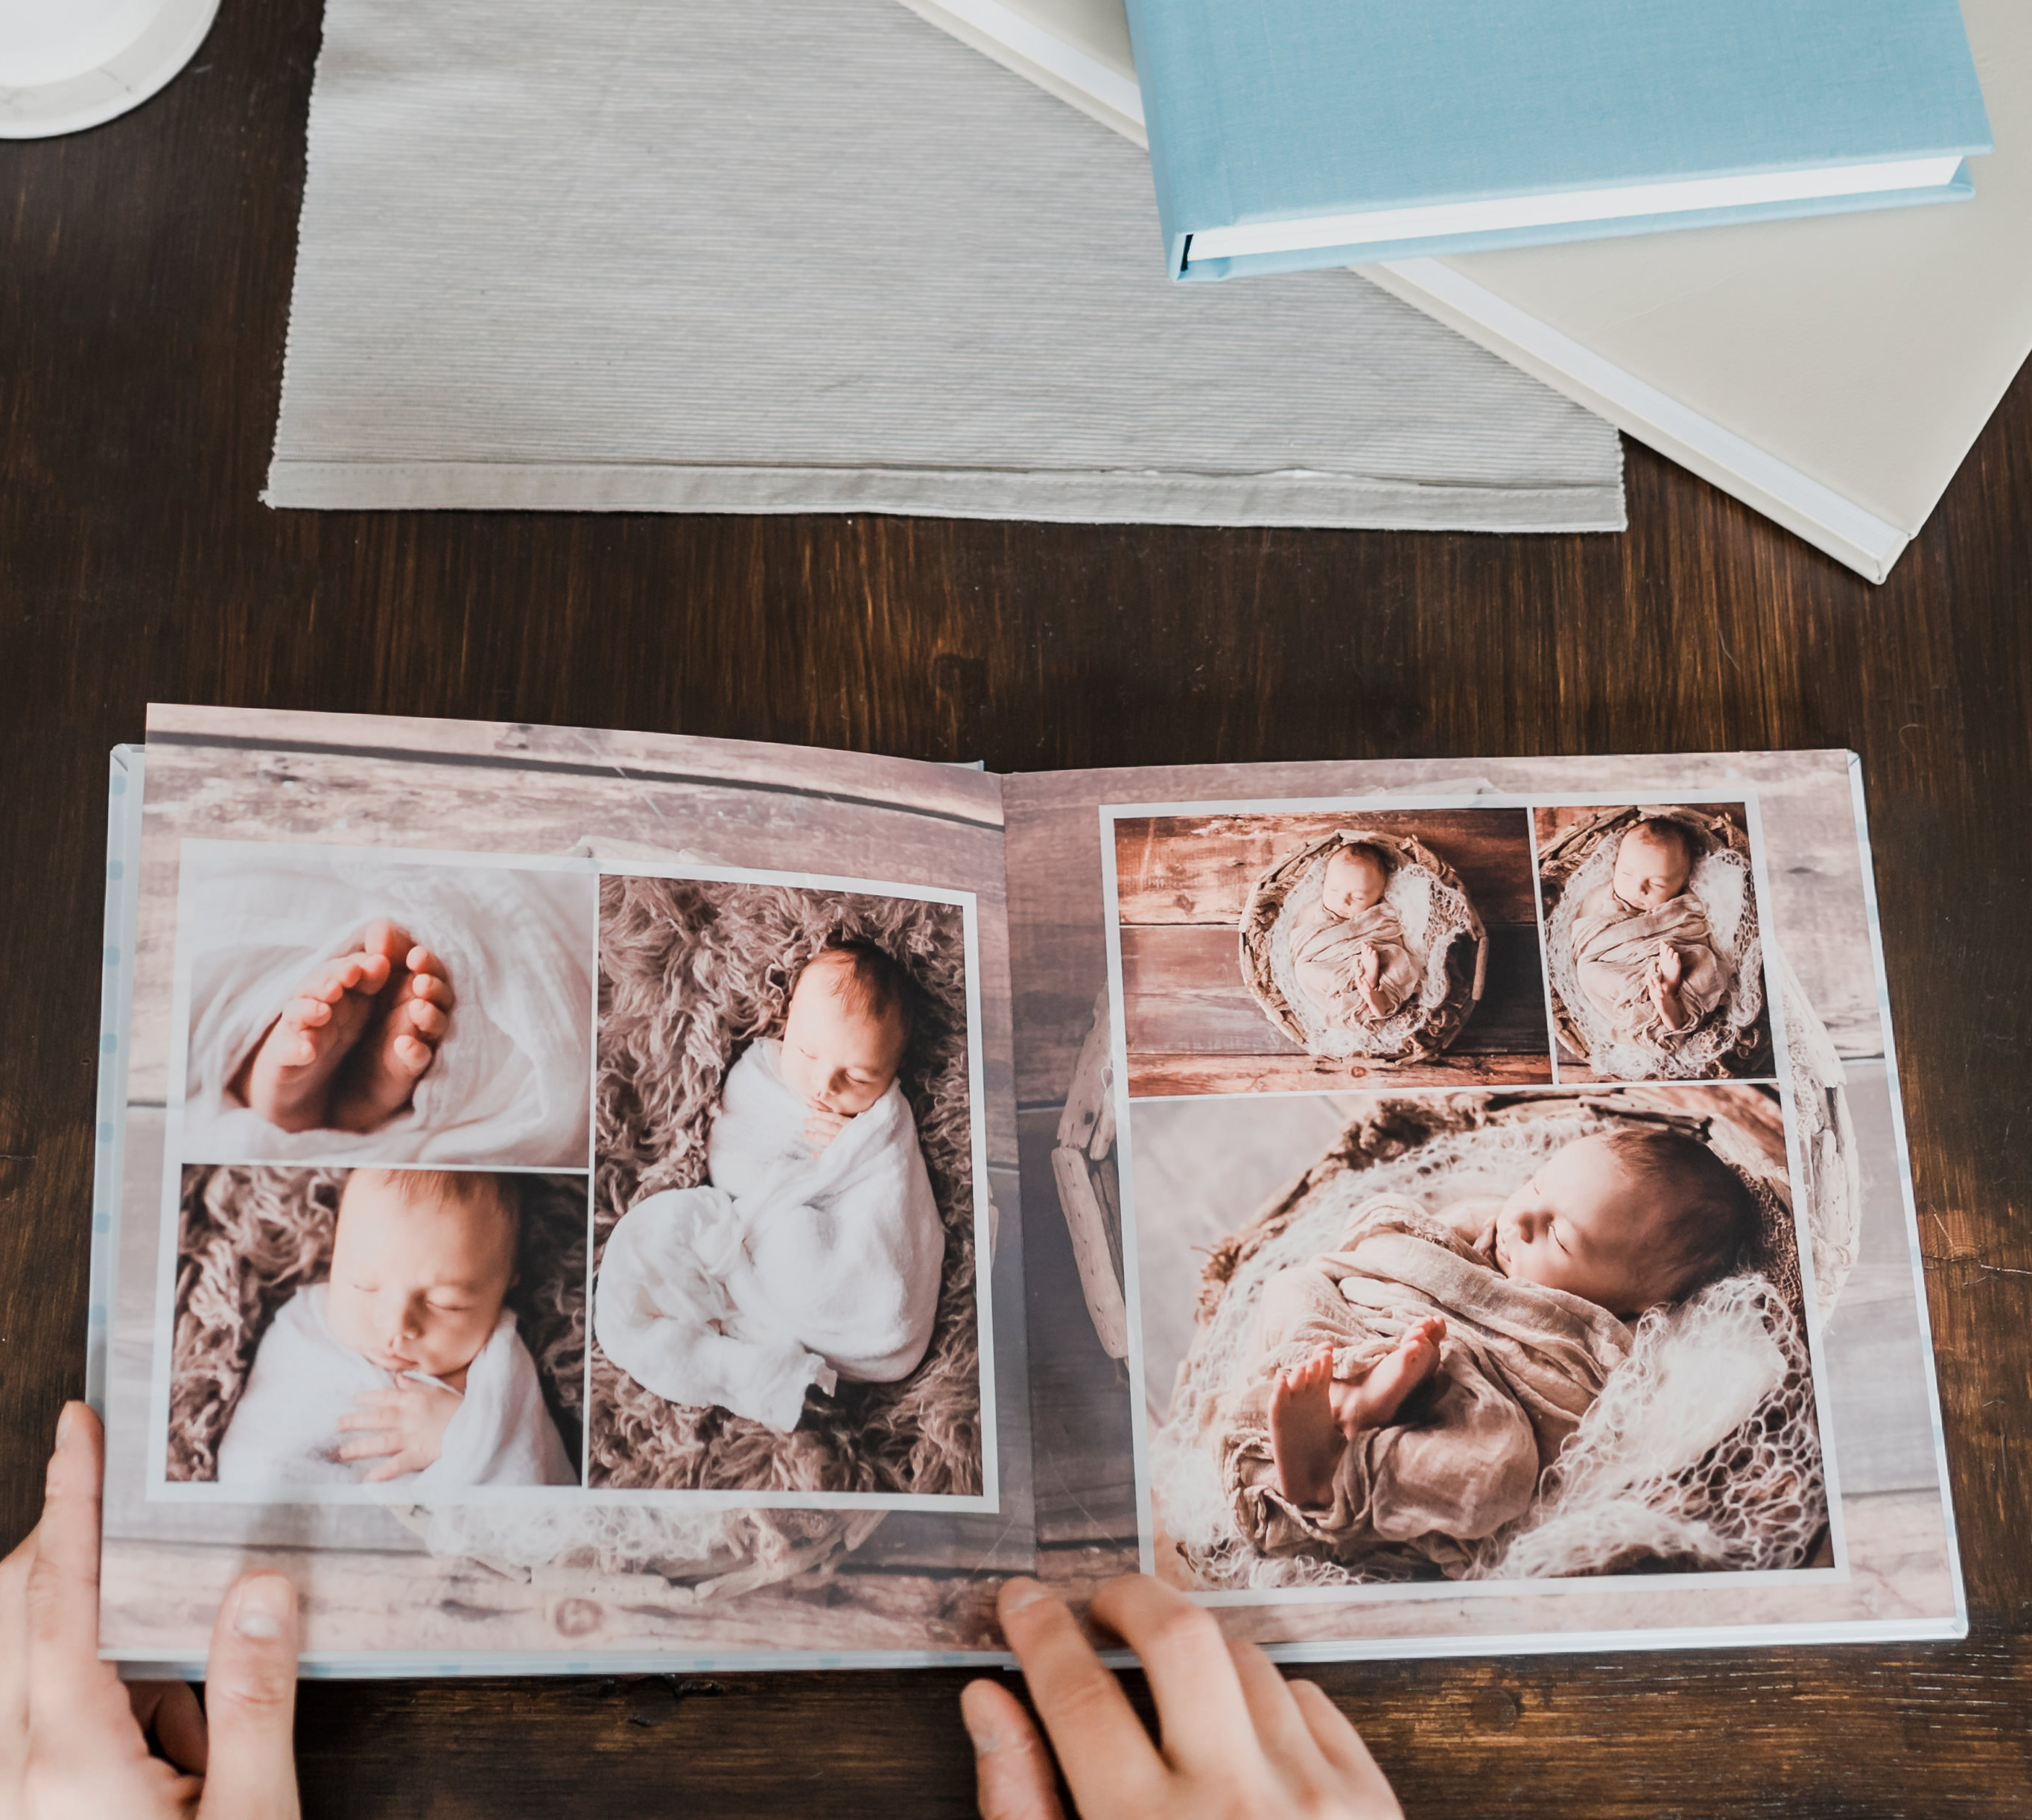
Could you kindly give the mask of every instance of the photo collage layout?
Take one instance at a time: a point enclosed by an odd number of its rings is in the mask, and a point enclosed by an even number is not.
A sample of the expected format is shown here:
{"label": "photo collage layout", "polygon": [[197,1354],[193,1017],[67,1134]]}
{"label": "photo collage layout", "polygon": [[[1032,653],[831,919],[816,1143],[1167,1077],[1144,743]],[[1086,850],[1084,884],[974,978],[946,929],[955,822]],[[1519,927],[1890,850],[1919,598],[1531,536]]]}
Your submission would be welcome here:
{"label": "photo collage layout", "polygon": [[1818,1322],[1795,1182],[1799,1138],[1757,907],[1768,897],[1755,794],[1715,802],[1476,798],[1112,806],[1100,810],[1143,1565],[1216,1603],[1389,1598],[1439,1581],[1504,1583],[1840,1571],[1842,1537],[1815,1383]]}
{"label": "photo collage layout", "polygon": [[589,1501],[962,1510],[993,1507],[995,1446],[988,1305],[976,1274],[985,1203],[976,909],[972,896],[854,880],[712,868],[189,840],[181,848],[164,1277],[154,1379],[163,1495],[267,1502]]}

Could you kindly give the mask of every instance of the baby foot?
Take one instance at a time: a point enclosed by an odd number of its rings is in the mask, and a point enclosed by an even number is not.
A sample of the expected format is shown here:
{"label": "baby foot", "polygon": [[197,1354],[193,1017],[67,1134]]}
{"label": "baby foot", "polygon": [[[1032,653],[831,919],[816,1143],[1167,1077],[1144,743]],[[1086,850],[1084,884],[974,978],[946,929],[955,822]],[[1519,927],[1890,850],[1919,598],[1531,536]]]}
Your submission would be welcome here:
{"label": "baby foot", "polygon": [[1410,1329],[1395,1351],[1377,1361],[1358,1383],[1331,1385],[1330,1395],[1335,1419],[1342,1433],[1350,1441],[1360,1430],[1384,1427],[1395,1420],[1408,1397],[1434,1375],[1440,1363],[1440,1344],[1446,1333],[1445,1320],[1437,1316],[1425,1318]]}
{"label": "baby foot", "polygon": [[1347,1441],[1336,1421],[1331,1397],[1333,1350],[1324,1346],[1310,1360],[1279,1376],[1272,1390],[1269,1410],[1272,1450],[1278,1490],[1290,1501],[1303,1508],[1330,1503],[1334,1476]]}
{"label": "baby foot", "polygon": [[363,945],[360,950],[320,964],[286,1004],[230,1083],[230,1091],[260,1117],[283,1131],[294,1132],[318,1128],[326,1124],[334,1078],[373,1015],[377,995],[387,983],[390,965],[387,955]]}
{"label": "baby foot", "polygon": [[428,1070],[448,1028],[454,996],[446,965],[430,949],[411,943],[406,932],[383,921],[369,929],[368,944],[391,957],[388,983],[375,1003],[373,1019],[356,1045],[334,1089],[328,1117],[333,1128],[359,1133],[375,1131],[410,1104],[416,1083]]}
{"label": "baby foot", "polygon": [[1678,990],[1684,975],[1683,958],[1670,943],[1661,942],[1653,964],[1649,984],[1650,994],[1660,1021],[1667,1030],[1676,1031],[1686,1020]]}

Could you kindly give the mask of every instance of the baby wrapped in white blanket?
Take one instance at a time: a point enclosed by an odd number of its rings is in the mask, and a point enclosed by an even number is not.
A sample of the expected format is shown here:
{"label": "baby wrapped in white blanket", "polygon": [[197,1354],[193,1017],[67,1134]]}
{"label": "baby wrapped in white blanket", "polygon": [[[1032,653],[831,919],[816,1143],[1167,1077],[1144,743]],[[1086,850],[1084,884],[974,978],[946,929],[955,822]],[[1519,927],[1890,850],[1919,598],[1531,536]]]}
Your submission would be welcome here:
{"label": "baby wrapped in white blanket", "polygon": [[809,1387],[831,1394],[840,1379],[888,1383],[906,1378],[921,1361],[933,1331],[942,1274],[945,1236],[909,1106],[895,1076],[908,1035],[906,998],[885,998],[880,983],[896,964],[855,947],[824,949],[797,983],[783,1041],[758,1040],[730,1069],[708,1139],[708,1185],[652,1195],[629,1211],[610,1234],[600,1269],[595,1313],[597,1341],[614,1364],[660,1397],[682,1406],[719,1406],[785,1432],[797,1427]]}
{"label": "baby wrapped in white blanket", "polygon": [[577,1476],[546,1407],[534,1363],[502,1298],[513,1277],[519,1219],[509,1191],[492,1175],[355,1170],[342,1198],[331,1281],[301,1289],[279,1310],[260,1343],[245,1389],[218,1449],[217,1481],[241,1486],[397,1482],[432,1494],[457,1486],[570,1485]]}

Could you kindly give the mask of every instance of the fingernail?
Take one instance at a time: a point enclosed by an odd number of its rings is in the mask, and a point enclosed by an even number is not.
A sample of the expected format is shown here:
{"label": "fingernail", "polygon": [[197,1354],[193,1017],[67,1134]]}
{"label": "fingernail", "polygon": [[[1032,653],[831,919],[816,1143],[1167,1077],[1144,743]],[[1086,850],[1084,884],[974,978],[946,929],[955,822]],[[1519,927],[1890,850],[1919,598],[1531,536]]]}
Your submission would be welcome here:
{"label": "fingernail", "polygon": [[73,1406],[67,1404],[62,1411],[55,1434],[55,1447],[60,1450],[66,1446],[75,1431],[76,1425]]}
{"label": "fingernail", "polygon": [[293,1590],[287,1579],[271,1573],[248,1580],[239,1588],[233,1624],[237,1634],[249,1639],[266,1642],[279,1639],[286,1630],[294,1602]]}
{"label": "fingernail", "polygon": [[1019,1612],[1049,1596],[1045,1587],[1033,1579],[1018,1576],[1007,1582],[999,1602],[1004,1613]]}
{"label": "fingernail", "polygon": [[977,1755],[988,1755],[1000,1749],[1003,1740],[991,1716],[975,1712],[976,1701],[971,1697],[977,1682],[963,1689],[960,1703],[963,1723]]}

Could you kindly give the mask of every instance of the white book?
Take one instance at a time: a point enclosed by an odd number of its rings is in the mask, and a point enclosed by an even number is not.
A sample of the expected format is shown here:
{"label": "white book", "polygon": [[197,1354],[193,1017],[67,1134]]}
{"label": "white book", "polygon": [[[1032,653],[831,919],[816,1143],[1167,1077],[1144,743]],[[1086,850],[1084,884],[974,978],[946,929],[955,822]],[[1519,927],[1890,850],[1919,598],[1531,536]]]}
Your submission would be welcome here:
{"label": "white book", "polygon": [[[1971,162],[1975,198],[1952,209],[1892,210],[1365,267],[1364,275],[1598,413],[1876,582],[1881,582],[1931,512],[2032,346],[2032,145],[2014,130],[2032,118],[2032,9],[2017,0],[1963,0],[1963,13],[1998,150]],[[905,0],[914,9],[1130,137],[1142,136],[1122,0]]]}

